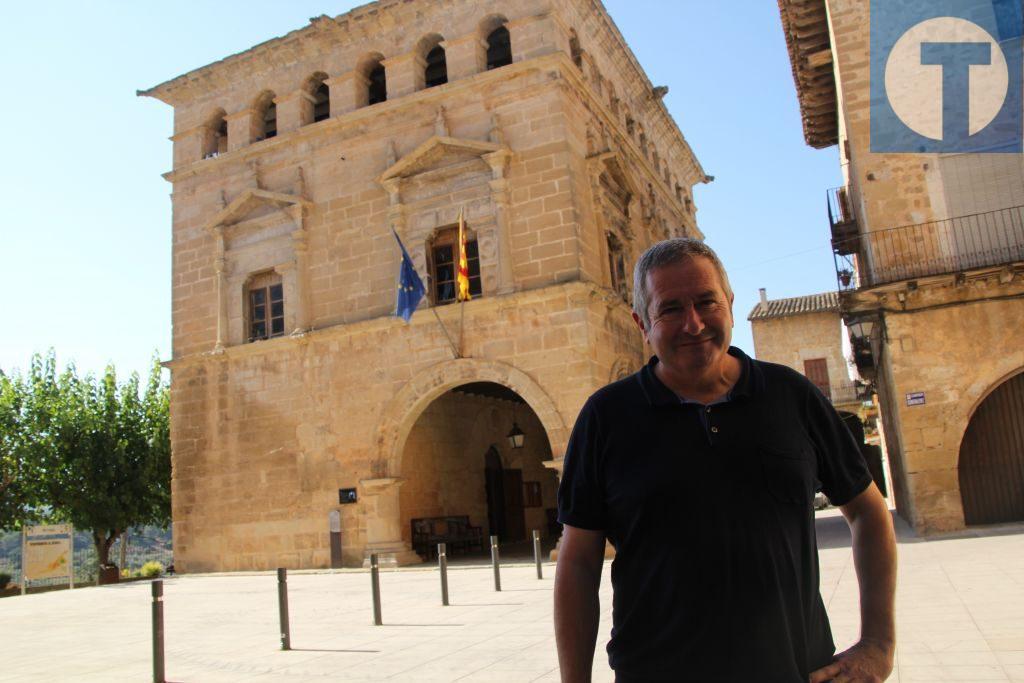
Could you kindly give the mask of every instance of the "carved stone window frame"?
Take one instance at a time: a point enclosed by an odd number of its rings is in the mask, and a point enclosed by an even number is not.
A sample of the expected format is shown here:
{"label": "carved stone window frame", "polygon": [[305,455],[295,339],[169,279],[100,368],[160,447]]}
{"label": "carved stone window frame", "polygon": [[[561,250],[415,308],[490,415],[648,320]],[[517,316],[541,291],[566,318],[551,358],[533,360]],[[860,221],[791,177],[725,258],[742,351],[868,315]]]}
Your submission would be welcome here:
{"label": "carved stone window frame", "polygon": [[[512,152],[503,143],[453,138],[440,131],[407,155],[394,161],[377,180],[389,194],[388,224],[402,238],[419,273],[426,275],[430,273],[427,250],[429,239],[438,231],[457,223],[460,206],[420,206],[403,196],[408,182],[419,176],[464,163],[466,159],[478,156],[490,171],[485,204],[468,205],[465,217],[468,230],[476,236],[479,251],[482,297],[511,293],[515,287],[512,269],[510,199],[506,175]],[[447,165],[443,163],[447,154],[463,160]],[[433,306],[433,292],[420,306]],[[443,112],[438,113],[438,127],[443,128]]]}
{"label": "carved stone window frame", "polygon": [[[205,227],[214,239],[214,269],[216,277],[217,327],[214,351],[245,343],[248,339],[245,308],[248,304],[248,285],[254,276],[271,270],[280,275],[284,291],[286,333],[297,334],[309,329],[307,234],[305,226],[305,215],[312,203],[298,196],[257,189],[247,189],[210,220]],[[268,253],[267,259],[275,261],[253,264],[252,259],[242,259],[242,249],[229,247],[230,240],[270,225],[286,225],[288,238],[286,259],[282,260]],[[269,215],[252,218],[253,212],[268,205],[274,209]]]}

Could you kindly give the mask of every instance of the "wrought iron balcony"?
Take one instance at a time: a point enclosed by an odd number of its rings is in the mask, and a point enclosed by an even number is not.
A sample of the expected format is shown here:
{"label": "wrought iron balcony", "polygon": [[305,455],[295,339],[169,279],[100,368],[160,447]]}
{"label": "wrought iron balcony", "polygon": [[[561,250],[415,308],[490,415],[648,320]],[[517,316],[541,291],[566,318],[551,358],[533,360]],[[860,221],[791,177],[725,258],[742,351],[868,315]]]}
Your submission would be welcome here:
{"label": "wrought iron balcony", "polygon": [[861,234],[841,240],[832,239],[839,291],[861,289],[901,281],[948,274],[1024,261],[1024,207],[1019,206],[1000,210]]}
{"label": "wrought iron balcony", "polygon": [[867,391],[866,387],[851,381],[832,385],[829,388],[829,398],[834,405],[856,403],[863,401],[866,390]]}
{"label": "wrought iron balcony", "polygon": [[843,246],[847,245],[850,239],[856,237],[859,232],[855,214],[850,200],[848,188],[844,186],[827,190],[827,205],[833,244]]}

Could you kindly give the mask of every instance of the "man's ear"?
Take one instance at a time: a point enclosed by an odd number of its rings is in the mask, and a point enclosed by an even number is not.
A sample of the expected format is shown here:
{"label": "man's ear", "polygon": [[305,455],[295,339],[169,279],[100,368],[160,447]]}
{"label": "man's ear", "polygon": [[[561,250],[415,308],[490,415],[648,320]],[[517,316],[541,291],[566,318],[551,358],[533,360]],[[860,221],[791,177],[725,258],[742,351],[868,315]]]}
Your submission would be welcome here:
{"label": "man's ear", "polygon": [[643,336],[644,341],[648,343],[648,336],[647,331],[642,320],[638,314],[634,310],[631,313],[633,320],[637,327],[641,332]]}

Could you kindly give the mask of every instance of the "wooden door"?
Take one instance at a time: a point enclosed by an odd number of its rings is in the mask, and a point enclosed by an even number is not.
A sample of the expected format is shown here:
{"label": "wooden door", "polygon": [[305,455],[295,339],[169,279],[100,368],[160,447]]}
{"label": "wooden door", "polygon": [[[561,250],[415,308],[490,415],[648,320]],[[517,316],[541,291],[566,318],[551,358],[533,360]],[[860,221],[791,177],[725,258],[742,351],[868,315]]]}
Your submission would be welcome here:
{"label": "wooden door", "polygon": [[818,387],[825,397],[831,399],[830,390],[830,386],[827,363],[827,359],[822,358],[818,359],[808,359],[804,361],[804,373],[807,378]]}
{"label": "wooden door", "polygon": [[965,521],[968,525],[997,523],[1024,520],[1024,374],[1019,374],[999,386],[983,401],[970,421],[961,444],[958,471]]}
{"label": "wooden door", "polygon": [[523,484],[522,469],[506,469],[503,476],[505,509],[505,536],[500,540],[510,542],[526,540],[523,492]]}

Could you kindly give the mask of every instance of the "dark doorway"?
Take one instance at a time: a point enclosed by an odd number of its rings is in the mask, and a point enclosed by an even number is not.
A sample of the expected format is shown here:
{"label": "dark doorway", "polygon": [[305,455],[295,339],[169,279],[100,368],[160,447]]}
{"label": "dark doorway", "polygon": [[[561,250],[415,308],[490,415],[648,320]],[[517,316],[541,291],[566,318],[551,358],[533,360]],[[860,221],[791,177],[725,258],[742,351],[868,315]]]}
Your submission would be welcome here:
{"label": "dark doorway", "polygon": [[498,536],[501,542],[523,541],[526,537],[523,498],[523,485],[522,470],[504,468],[499,453],[495,447],[491,446],[485,455],[485,482],[490,534]]}

